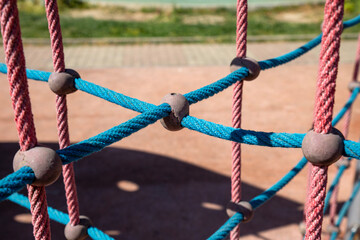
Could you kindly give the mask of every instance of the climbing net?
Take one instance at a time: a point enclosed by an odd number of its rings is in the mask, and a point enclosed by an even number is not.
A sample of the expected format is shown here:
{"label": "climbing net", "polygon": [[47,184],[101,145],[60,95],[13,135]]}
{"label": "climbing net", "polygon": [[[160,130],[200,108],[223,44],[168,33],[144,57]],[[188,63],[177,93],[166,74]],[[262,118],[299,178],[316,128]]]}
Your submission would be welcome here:
{"label": "climbing net", "polygon": [[[335,223],[336,195],[339,181],[352,158],[360,159],[360,143],[346,139],[348,132],[352,105],[360,91],[360,84],[356,81],[360,59],[360,39],[350,97],[337,116],[333,118],[334,97],[339,58],[340,37],[343,30],[360,23],[360,15],[343,23],[344,0],[326,0],[322,34],[295,50],[278,57],[257,62],[246,57],[247,19],[247,0],[237,0],[237,52],[232,67],[233,72],[227,76],[206,86],[185,94],[169,94],[161,105],[156,105],[139,100],[83,80],[74,70],[65,69],[63,47],[58,9],[56,0],[45,0],[53,57],[54,73],[26,69],[21,37],[16,0],[0,0],[1,17],[1,28],[6,56],[6,64],[0,64],[0,71],[7,74],[19,138],[20,149],[14,158],[15,172],[0,180],[0,201],[7,199],[31,210],[35,239],[50,239],[50,218],[65,225],[65,235],[67,239],[84,239],[87,235],[94,239],[113,239],[92,225],[88,218],[80,217],[73,167],[72,163],[125,138],[159,120],[168,130],[178,130],[185,128],[233,142],[232,198],[229,207],[229,220],[207,239],[213,240],[224,239],[230,234],[231,239],[239,239],[239,223],[250,220],[254,211],[265,203],[287,184],[310,162],[308,194],[304,213],[306,226],[305,239],[321,239],[323,214],[329,206],[332,210],[331,221],[335,228],[339,226],[353,200],[360,188],[360,182],[356,182],[350,198],[343,206]],[[314,114],[313,129],[306,134],[263,132],[241,129],[241,109],[243,80],[252,80],[262,71],[285,64],[305,54],[321,43],[320,61]],[[248,202],[241,200],[241,144],[287,148],[302,148],[305,157],[300,160],[296,166],[274,185]],[[79,90],[140,113],[135,117],[125,122],[86,140],[70,145],[67,117],[66,95]],[[38,146],[29,96],[27,79],[48,82],[52,91],[57,94],[56,105],[60,149],[56,151]],[[225,126],[188,115],[189,106],[213,96],[234,84],[233,111],[233,127]],[[68,208],[68,214],[59,211],[47,206],[45,186],[52,184],[60,174],[62,165]],[[326,195],[327,167],[338,160],[341,156],[338,172]],[[343,135],[333,127],[345,116],[345,125]],[[28,198],[16,192],[26,186],[28,190]],[[334,230],[330,239],[336,239],[338,231]],[[356,230],[351,233],[350,240],[357,234]]]}

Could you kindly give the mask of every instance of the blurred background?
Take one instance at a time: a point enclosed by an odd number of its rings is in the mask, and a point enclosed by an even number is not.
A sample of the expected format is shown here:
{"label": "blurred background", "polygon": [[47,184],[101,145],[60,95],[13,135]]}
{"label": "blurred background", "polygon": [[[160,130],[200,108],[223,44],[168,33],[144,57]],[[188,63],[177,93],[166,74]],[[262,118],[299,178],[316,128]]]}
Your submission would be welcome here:
{"label": "blurred background", "polygon": [[[159,103],[161,98],[170,92],[186,93],[216,81],[229,74],[229,64],[235,55],[236,0],[58,0],[64,45],[66,67],[76,69],[83,79],[135,98],[155,104]],[[167,131],[161,125],[156,123],[98,153],[77,162],[75,166],[81,213],[90,217],[95,225],[116,239],[127,240],[193,240],[206,239],[228,219],[225,209],[230,197],[231,159],[231,143],[184,129],[176,133]],[[312,123],[320,47],[316,47],[304,56],[281,67],[262,72],[257,80],[245,83],[243,107],[243,128],[260,131],[307,133]],[[249,14],[247,55],[258,60],[268,59],[292,51],[319,34],[324,10],[324,1],[286,0],[249,0]],[[301,239],[299,224],[303,219],[303,206],[306,196],[307,172],[306,168],[271,201],[257,211],[253,220],[241,227],[242,240],[286,240]],[[242,171],[243,199],[249,200],[271,186],[289,171],[303,155],[300,149],[274,149],[244,145]],[[79,91],[68,96],[70,134],[72,142],[78,142],[100,133],[137,115],[138,114]],[[20,0],[18,4],[27,68],[52,71],[53,64],[46,16],[42,0]],[[44,82],[29,81],[30,93],[38,138],[41,143],[57,149],[55,97]],[[14,121],[6,76],[0,74],[0,91],[0,179],[12,172],[12,159],[18,148],[18,138]],[[6,200],[0,204],[0,237],[5,240],[32,239],[31,216],[27,210]],[[335,113],[342,108],[349,95],[347,84],[352,78],[359,26],[344,30],[341,46],[341,56],[336,95]],[[232,87],[215,96],[191,106],[190,115],[229,126],[231,126]],[[61,178],[55,184],[47,188],[48,205],[66,212],[65,196]],[[354,164],[342,180],[338,200],[344,204],[351,192],[354,175]],[[349,140],[358,140],[360,129],[360,101],[354,104]],[[360,14],[360,0],[345,0],[345,20]],[[52,221],[52,239],[63,240],[63,226]],[[329,184],[337,171],[337,166],[331,166],[329,172]],[[323,236],[330,234],[326,230],[329,222],[326,217]],[[4,49],[0,47],[0,59],[4,60]],[[343,223],[341,235],[347,227]]]}
{"label": "blurred background", "polygon": [[[69,43],[94,43],[94,38],[103,43],[166,42],[205,42],[210,43],[233,42],[235,34],[236,0],[208,1],[198,0],[76,0],[59,0],[63,38]],[[250,41],[291,40],[299,40],[310,39],[314,34],[318,34],[323,16],[323,1],[319,0],[249,0],[249,7],[250,11],[248,33]],[[41,39],[48,39],[47,25],[42,0],[21,0],[19,4],[23,37],[31,42],[41,42]],[[360,11],[360,0],[345,0],[345,19],[353,18]],[[359,32],[360,26],[346,30],[346,38],[356,37],[353,33]]]}

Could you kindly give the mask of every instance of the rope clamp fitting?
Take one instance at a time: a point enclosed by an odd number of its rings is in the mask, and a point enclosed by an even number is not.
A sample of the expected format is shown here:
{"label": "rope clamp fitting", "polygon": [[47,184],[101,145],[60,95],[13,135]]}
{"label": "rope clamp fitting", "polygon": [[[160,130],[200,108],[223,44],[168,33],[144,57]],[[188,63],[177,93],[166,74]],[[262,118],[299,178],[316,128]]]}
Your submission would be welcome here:
{"label": "rope clamp fitting", "polygon": [[14,172],[25,166],[30,167],[33,171],[35,175],[35,181],[30,185],[37,186],[47,186],[52,184],[58,179],[61,174],[62,170],[62,162],[60,158],[57,153],[53,150],[49,148],[40,146],[35,147],[30,149],[26,151],[18,151],[15,155],[13,161],[13,166]]}
{"label": "rope clamp fitting", "polygon": [[48,80],[48,83],[51,90],[58,95],[66,95],[74,92],[78,90],[75,87],[75,79],[80,77],[79,72],[78,74],[75,70],[69,69],[65,69],[65,72],[52,72]]}
{"label": "rope clamp fitting", "polygon": [[68,240],[84,240],[88,237],[88,233],[87,232],[89,227],[93,225],[90,219],[86,216],[80,216],[80,222],[76,225],[71,225],[71,223],[70,222],[66,224],[64,231],[65,238]]}
{"label": "rope clamp fitting", "polygon": [[351,81],[352,82],[349,82],[348,87],[349,91],[352,91],[350,92],[354,91],[355,88],[360,88],[360,82],[358,81]]}
{"label": "rope clamp fitting", "polygon": [[165,128],[171,131],[177,131],[182,129],[183,127],[181,124],[182,119],[186,116],[189,115],[189,103],[185,97],[181,94],[177,93],[171,93],[164,96],[164,97],[161,102],[162,103],[168,103],[171,107],[172,112],[168,115],[170,116],[165,117],[162,119],[160,119],[160,121],[164,128]]}
{"label": "rope clamp fitting", "polygon": [[305,157],[308,161],[314,165],[319,166],[328,166],[336,162],[343,155],[344,147],[344,137],[340,131],[335,128],[332,128],[331,132],[326,134],[318,133],[317,134],[314,130],[310,130],[305,136],[302,143],[302,150]]}
{"label": "rope clamp fitting", "polygon": [[246,201],[241,201],[237,203],[230,201],[227,206],[226,209],[227,214],[230,218],[236,214],[237,213],[241,213],[243,216],[243,222],[248,222],[253,218],[254,212],[252,205],[248,202]]}
{"label": "rope clamp fitting", "polygon": [[237,57],[233,59],[230,65],[230,69],[232,73],[233,72],[243,67],[247,68],[249,72],[249,75],[242,80],[251,81],[255,79],[259,76],[261,69],[261,68],[258,62],[255,60],[251,58],[247,57],[243,58]]}

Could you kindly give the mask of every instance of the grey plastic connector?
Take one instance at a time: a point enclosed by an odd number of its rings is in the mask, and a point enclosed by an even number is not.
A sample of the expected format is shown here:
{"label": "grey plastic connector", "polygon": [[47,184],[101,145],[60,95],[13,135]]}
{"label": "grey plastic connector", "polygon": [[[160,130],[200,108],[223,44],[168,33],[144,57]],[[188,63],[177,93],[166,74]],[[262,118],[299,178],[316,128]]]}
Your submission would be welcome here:
{"label": "grey plastic connector", "polygon": [[360,88],[360,82],[358,81],[351,81],[352,82],[349,82],[348,87],[349,91],[352,91],[350,92],[354,91],[355,88]]}
{"label": "grey plastic connector", "polygon": [[327,225],[326,229],[327,233],[331,234],[336,232],[337,233],[338,233],[340,232],[340,228],[332,224],[328,224],[330,225]]}
{"label": "grey plastic connector", "polygon": [[241,67],[245,67],[248,68],[249,72],[249,75],[243,79],[249,81],[256,79],[259,75],[261,70],[259,63],[255,60],[251,58],[248,57],[242,58],[237,57],[233,59],[230,65],[230,69],[232,73],[233,72],[241,68]]}
{"label": "grey plastic connector", "polygon": [[227,206],[226,209],[227,214],[230,218],[231,217],[235,215],[235,213],[239,212],[239,213],[243,214],[244,220],[243,218],[243,222],[248,222],[253,218],[254,212],[252,206],[249,202],[245,201],[240,201],[239,203],[235,203],[231,201],[230,201]]}
{"label": "grey plastic connector", "polygon": [[344,157],[341,158],[341,159],[336,162],[336,166],[339,168],[343,166],[344,166],[346,170],[347,169],[350,167],[350,163],[349,159],[348,159]]}
{"label": "grey plastic connector", "polygon": [[182,94],[176,93],[172,93],[167,95],[162,99],[161,103],[168,103],[171,107],[172,111],[169,116],[166,117],[160,120],[160,121],[164,128],[165,128],[171,131],[177,131],[182,129],[183,128],[181,124],[182,119],[186,116],[189,115],[189,104],[187,100]]}
{"label": "grey plastic connector", "polygon": [[80,223],[74,226],[70,224],[70,222],[65,226],[64,233],[66,239],[69,240],[83,240],[87,238],[88,236],[88,229],[92,224],[91,220],[88,217],[84,216],[80,216]]}
{"label": "grey plastic connector", "polygon": [[53,150],[49,148],[40,146],[37,146],[33,148],[26,151],[18,151],[15,155],[13,161],[13,166],[14,172],[25,166],[29,167],[34,171],[35,175],[35,181],[30,185],[39,186],[47,186],[52,184],[58,179],[61,174],[62,168],[62,163],[60,158],[57,153]]}
{"label": "grey plastic connector", "polygon": [[70,69],[66,69],[65,72],[52,72],[48,80],[48,83],[51,90],[58,95],[64,95],[72,93],[76,91],[75,84],[75,80],[76,78],[80,78],[80,75],[74,70]]}
{"label": "grey plastic connector", "polygon": [[314,165],[319,166],[328,166],[339,160],[343,153],[344,147],[344,137],[340,131],[335,128],[332,128],[331,132],[327,134],[316,133],[314,130],[310,130],[306,135],[303,140],[302,145],[302,150],[304,155],[306,159]]}

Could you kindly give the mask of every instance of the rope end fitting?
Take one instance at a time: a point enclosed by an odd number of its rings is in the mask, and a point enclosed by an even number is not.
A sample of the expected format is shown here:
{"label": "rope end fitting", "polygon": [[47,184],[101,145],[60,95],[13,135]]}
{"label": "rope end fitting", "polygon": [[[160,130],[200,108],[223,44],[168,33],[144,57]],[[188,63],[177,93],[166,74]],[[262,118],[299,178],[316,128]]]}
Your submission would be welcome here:
{"label": "rope end fitting", "polygon": [[80,222],[76,225],[71,225],[70,221],[65,227],[64,232],[64,234],[66,239],[69,240],[85,240],[88,236],[88,229],[92,224],[91,219],[85,216],[80,216]]}
{"label": "rope end fitting", "polygon": [[345,138],[340,131],[335,128],[332,128],[331,132],[327,134],[317,133],[313,130],[309,131],[304,138],[302,144],[302,150],[305,157],[308,161],[314,165],[319,166],[328,166],[334,163],[340,159],[343,154],[344,146],[343,142]]}
{"label": "rope end fitting", "polygon": [[182,119],[186,116],[189,115],[189,103],[185,97],[181,94],[177,93],[171,93],[164,96],[164,97],[161,102],[162,103],[167,103],[171,106],[171,110],[172,110],[169,116],[165,117],[162,119],[160,121],[164,128],[171,131],[177,131],[182,129],[183,127],[181,124]]}
{"label": "rope end fitting", "polygon": [[360,82],[358,81],[351,81],[350,83],[349,81],[348,87],[349,91],[353,92],[355,88],[360,88]]}
{"label": "rope end fitting", "polygon": [[245,201],[241,201],[238,203],[237,203],[230,201],[227,206],[226,209],[227,214],[230,218],[236,214],[237,213],[241,213],[243,216],[243,222],[245,223],[251,221],[252,217],[253,219],[254,211],[252,206],[249,202]]}
{"label": "rope end fitting", "polygon": [[74,92],[78,90],[75,87],[75,79],[80,77],[79,73],[74,70],[70,69],[65,69],[65,72],[52,72],[48,80],[48,83],[51,90],[58,95],[66,95]]}
{"label": "rope end fitting", "polygon": [[35,147],[30,149],[26,151],[18,151],[15,155],[13,161],[13,166],[14,172],[25,166],[29,167],[34,171],[35,177],[35,181],[30,185],[37,186],[47,186],[52,184],[58,179],[61,174],[62,170],[62,162],[60,158],[57,153],[53,150],[49,148],[40,146]]}
{"label": "rope end fitting", "polygon": [[244,80],[249,81],[251,81],[255,79],[259,76],[261,69],[261,68],[258,62],[255,60],[251,58],[247,57],[243,58],[237,57],[233,59],[230,65],[230,69],[232,73],[233,72],[243,67],[247,68],[249,72],[249,74],[248,76],[244,78]]}

